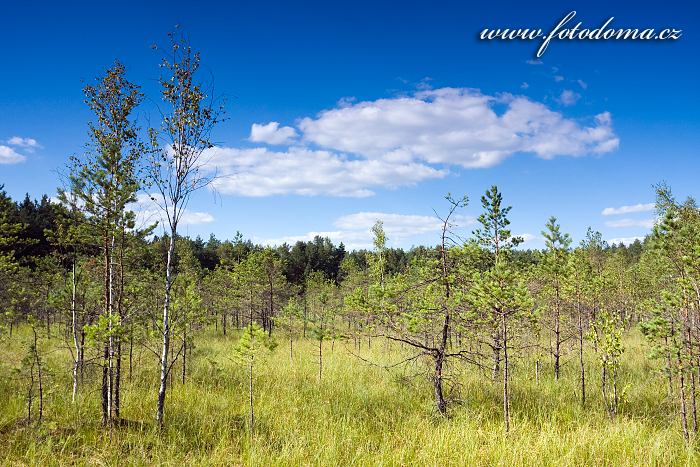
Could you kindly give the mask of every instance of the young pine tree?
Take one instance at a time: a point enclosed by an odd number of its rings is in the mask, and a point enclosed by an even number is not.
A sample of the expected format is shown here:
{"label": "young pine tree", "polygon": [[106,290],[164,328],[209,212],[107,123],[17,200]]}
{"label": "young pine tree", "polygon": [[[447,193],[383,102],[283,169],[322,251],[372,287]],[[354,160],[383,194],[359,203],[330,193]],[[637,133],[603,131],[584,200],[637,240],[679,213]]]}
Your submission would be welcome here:
{"label": "young pine tree", "polygon": [[546,249],[539,265],[538,271],[542,287],[540,291],[541,304],[545,312],[545,321],[549,327],[550,339],[550,351],[553,361],[554,377],[557,381],[560,377],[561,361],[564,342],[569,339],[568,326],[568,312],[565,299],[565,285],[568,272],[568,256],[571,240],[568,234],[562,234],[558,223],[555,217],[550,217],[546,225],[546,230],[542,232],[545,242]]}
{"label": "young pine tree", "polygon": [[507,217],[511,206],[503,207],[501,194],[495,185],[482,197],[483,214],[477,219],[483,226],[474,232],[478,244],[488,251],[493,261],[492,266],[484,272],[474,273],[473,286],[469,294],[470,305],[481,317],[486,329],[492,340],[491,347],[493,354],[492,377],[496,379],[499,365],[502,369],[503,407],[504,424],[507,433],[510,428],[510,376],[512,353],[517,347],[518,337],[524,328],[523,323],[533,319],[533,302],[523,276],[514,265],[511,255],[514,248],[522,242],[521,237],[513,237],[508,227],[510,223]]}
{"label": "young pine tree", "polygon": [[254,371],[255,365],[264,357],[262,351],[272,351],[276,346],[275,340],[257,323],[251,322],[244,330],[234,350],[234,355],[239,362],[246,364],[248,368],[249,385],[249,433],[252,435],[255,420],[254,413]]}
{"label": "young pine tree", "polygon": [[103,288],[104,300],[101,323],[110,328],[101,333],[106,339],[103,352],[102,395],[102,418],[104,423],[110,423],[114,415],[114,375],[115,337],[119,332],[112,327],[120,325],[115,308],[118,285],[116,261],[119,238],[127,224],[133,223],[133,215],[128,208],[129,203],[136,201],[135,195],[140,186],[138,171],[142,150],[138,140],[138,129],[132,114],[143,98],[138,86],[127,80],[125,66],[116,61],[95,84],[86,86],[84,90],[87,104],[96,117],[89,125],[90,144],[84,158],[72,157],[70,171],[71,195],[76,197],[75,203],[81,206],[87,222],[101,238],[103,265]]}

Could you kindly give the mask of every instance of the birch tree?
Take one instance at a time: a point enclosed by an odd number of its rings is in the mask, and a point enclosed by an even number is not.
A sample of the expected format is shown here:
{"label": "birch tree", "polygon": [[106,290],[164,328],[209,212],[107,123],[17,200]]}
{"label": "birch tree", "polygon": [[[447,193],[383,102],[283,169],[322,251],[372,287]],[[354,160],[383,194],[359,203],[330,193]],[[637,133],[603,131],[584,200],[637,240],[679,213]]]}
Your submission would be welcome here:
{"label": "birch tree", "polygon": [[171,342],[171,325],[170,321],[171,291],[175,277],[174,265],[175,247],[180,223],[192,194],[210,184],[212,179],[206,172],[206,150],[212,147],[211,132],[215,125],[220,121],[223,109],[216,106],[201,83],[197,81],[200,64],[200,54],[192,48],[188,40],[181,34],[169,33],[169,44],[160,65],[162,73],[159,81],[163,106],[160,129],[150,129],[152,149],[149,164],[149,179],[157,194],[152,197],[163,212],[169,237],[165,269],[165,278],[163,308],[161,327],[162,341],[159,366],[159,385],[156,410],[156,419],[159,425],[163,423],[169,368],[169,354]]}

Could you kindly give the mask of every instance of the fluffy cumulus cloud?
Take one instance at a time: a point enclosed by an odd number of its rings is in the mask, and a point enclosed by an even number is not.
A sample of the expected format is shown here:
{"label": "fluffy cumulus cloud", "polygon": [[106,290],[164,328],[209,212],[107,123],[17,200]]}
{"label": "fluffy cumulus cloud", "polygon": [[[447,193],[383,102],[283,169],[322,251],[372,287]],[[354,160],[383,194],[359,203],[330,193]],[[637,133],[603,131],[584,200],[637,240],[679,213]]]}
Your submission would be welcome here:
{"label": "fluffy cumulus cloud", "polygon": [[333,196],[358,197],[367,197],[374,193],[372,189],[378,187],[392,188],[416,183],[428,179],[444,177],[446,171],[437,169],[425,164],[409,161],[405,163],[394,162],[381,159],[372,160],[351,158],[345,155],[322,150],[313,150],[302,147],[293,147],[283,151],[273,151],[266,148],[241,149],[237,148],[212,148],[207,155],[210,168],[218,173],[212,186],[222,193],[256,197],[287,194],[310,196],[325,194]]}
{"label": "fluffy cumulus cloud", "polygon": [[638,203],[640,204],[629,205],[625,205],[618,207],[607,207],[600,213],[604,216],[618,215],[634,213],[647,212],[652,211],[656,208],[654,203]]}
{"label": "fluffy cumulus cloud", "polygon": [[205,224],[210,223],[214,221],[213,215],[207,212],[193,211],[185,210],[182,216],[181,225],[194,225]]}
{"label": "fluffy cumulus cloud", "polygon": [[221,192],[250,196],[261,196],[281,194],[351,196],[369,196],[378,188],[395,188],[445,176],[451,167],[484,168],[493,166],[516,153],[529,153],[546,160],[559,156],[582,156],[610,152],[618,147],[619,141],[613,129],[611,115],[605,112],[584,120],[570,118],[526,97],[507,94],[492,96],[467,88],[422,89],[410,95],[369,101],[344,101],[333,108],[299,120],[296,129],[273,122],[253,125],[249,141],[286,146],[272,151],[269,147],[247,148],[214,148],[210,150],[210,166],[220,175],[215,185]]}
{"label": "fluffy cumulus cloud", "polygon": [[0,145],[0,164],[14,164],[22,162],[27,159],[25,156],[19,153],[13,148],[9,146],[4,145]]}
{"label": "fluffy cumulus cloud", "polygon": [[250,141],[275,145],[289,144],[298,135],[294,128],[287,126],[280,127],[278,122],[270,122],[266,124],[253,124],[251,128]]}
{"label": "fluffy cumulus cloud", "polygon": [[[167,225],[167,221],[162,211],[156,201],[159,195],[153,195],[153,199],[149,194],[139,194],[136,202],[131,204],[129,207],[136,215],[136,226],[139,228],[144,228],[157,222],[160,226]],[[197,211],[185,210],[182,214],[179,226],[204,224],[213,222],[214,218],[210,213]]]}
{"label": "fluffy cumulus cloud", "polygon": [[34,138],[26,137],[12,136],[6,143],[10,145],[30,150],[41,148],[41,145]]}
{"label": "fluffy cumulus cloud", "polygon": [[[434,216],[396,214],[398,213],[368,212],[359,212],[339,217],[333,224],[334,229],[326,231],[314,231],[300,235],[261,240],[261,244],[278,245],[285,243],[291,244],[297,241],[308,241],[317,236],[326,237],[337,243],[343,242],[348,249],[372,248],[372,237],[371,228],[377,220],[381,220],[389,241],[393,245],[409,245],[411,239],[422,235],[441,232],[442,222]],[[454,228],[466,227],[474,223],[474,219],[467,216],[457,216]]]}
{"label": "fluffy cumulus cloud", "polygon": [[23,153],[31,153],[42,146],[34,138],[14,136],[4,142],[6,144],[0,144],[0,165],[5,164],[14,164],[24,162],[27,156]]}
{"label": "fluffy cumulus cloud", "polygon": [[[471,89],[444,88],[418,92],[411,96],[365,102],[321,112],[316,118],[304,118],[299,124],[304,140],[329,149],[357,154],[367,158],[380,158],[399,161],[418,160],[433,164],[438,163],[457,165],[469,168],[490,167],[516,152],[528,152],[544,158],[559,156],[579,156],[610,151],[616,148],[619,142],[612,128],[611,116],[606,113],[598,115],[590,125],[586,126],[525,97],[508,95],[492,97]],[[506,106],[500,114],[495,108]]]}

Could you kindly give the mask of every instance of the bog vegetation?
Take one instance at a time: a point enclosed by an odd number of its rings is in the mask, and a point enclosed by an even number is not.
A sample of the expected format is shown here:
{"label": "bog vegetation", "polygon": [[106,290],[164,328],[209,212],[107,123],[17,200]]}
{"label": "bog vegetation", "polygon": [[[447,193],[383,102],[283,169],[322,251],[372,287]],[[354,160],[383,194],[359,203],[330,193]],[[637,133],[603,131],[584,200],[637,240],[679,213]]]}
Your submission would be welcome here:
{"label": "bog vegetation", "polygon": [[[368,464],[494,464],[697,463],[700,357],[700,210],[693,199],[678,201],[665,184],[656,187],[658,221],[649,237],[628,246],[608,244],[593,230],[576,246],[553,217],[543,223],[544,250],[524,250],[510,229],[510,206],[495,185],[477,201],[482,213],[470,235],[454,227],[460,212],[472,200],[447,196],[438,210],[442,227],[434,247],[390,248],[380,219],[374,226],[372,251],[349,251],[325,238],[272,248],[256,245],[237,234],[232,240],[186,238],[177,231],[191,194],[212,182],[205,167],[211,132],[225,115],[198,79],[199,56],[181,36],[173,34],[161,64],[160,124],[140,129],[133,114],[145,97],[118,61],[83,91],[91,112],[86,153],[72,158],[58,200],[14,201],[0,190],[0,463],[53,463]],[[132,211],[139,192],[147,193],[162,210],[162,226],[139,226]]]}

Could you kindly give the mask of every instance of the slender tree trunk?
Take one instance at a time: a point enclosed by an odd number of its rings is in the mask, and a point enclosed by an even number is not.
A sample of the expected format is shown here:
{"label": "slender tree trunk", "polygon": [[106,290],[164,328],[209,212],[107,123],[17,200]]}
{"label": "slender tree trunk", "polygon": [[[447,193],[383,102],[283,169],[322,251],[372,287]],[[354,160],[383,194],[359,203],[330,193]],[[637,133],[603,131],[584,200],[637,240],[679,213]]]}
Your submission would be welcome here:
{"label": "slender tree trunk", "polygon": [[500,372],[501,346],[501,337],[499,331],[494,331],[492,335],[492,345],[491,343],[492,351],[492,356],[493,360],[492,369],[492,380],[496,381]]}
{"label": "slender tree trunk", "polygon": [[[435,400],[438,411],[441,415],[446,415],[446,403],[443,392],[443,375],[442,375],[449,332],[450,332],[450,314],[448,309],[445,309],[443,326],[442,329],[440,344],[438,351],[435,357],[435,365],[434,384]],[[448,300],[449,298],[449,286],[447,282],[445,283],[446,289],[445,293]],[[443,257],[443,268],[446,268]],[[446,277],[446,269],[442,271]],[[443,256],[444,254],[444,241],[443,243]]]}
{"label": "slender tree trunk", "polygon": [[691,371],[689,371],[690,375],[690,395],[692,416],[693,426],[693,433],[697,434],[698,430],[697,410],[696,403],[696,389],[695,374],[691,366]]}
{"label": "slender tree trunk", "polygon": [[129,382],[133,381],[132,380],[133,360],[133,323],[131,326],[129,340]]}
{"label": "slender tree trunk", "polygon": [[687,325],[687,346],[689,354],[689,361],[690,387],[690,396],[692,416],[693,426],[693,433],[697,434],[698,430],[698,426],[696,402],[696,389],[694,365],[695,360],[693,355],[694,347],[692,331],[693,321],[691,317]]}
{"label": "slender tree trunk", "polygon": [[170,308],[170,293],[172,285],[172,264],[174,252],[176,231],[176,227],[173,225],[169,242],[166,264],[165,293],[164,300],[162,330],[163,342],[160,363],[160,382],[158,394],[156,416],[156,420],[159,425],[162,425],[163,421],[165,403],[167,386],[167,379],[169,371],[168,363],[168,355],[170,348],[170,318],[169,314]]}
{"label": "slender tree trunk", "polygon": [[610,406],[607,394],[607,366],[605,361],[603,361],[602,365],[601,388],[602,396],[605,407],[610,416]]}
{"label": "slender tree trunk", "polygon": [[31,422],[31,416],[33,400],[33,394],[35,382],[34,375],[35,360],[32,357],[32,363],[30,369],[30,383],[27,395],[27,422]]}
{"label": "slender tree trunk", "polygon": [[102,380],[101,393],[102,423],[106,424],[110,421],[109,401],[108,390],[109,392],[108,375],[108,369],[107,362],[109,358],[109,349],[107,344],[105,344],[103,351]]}
{"label": "slender tree trunk", "polygon": [[510,410],[509,387],[509,367],[508,352],[507,317],[505,311],[502,314],[502,330],[503,352],[503,399],[504,421],[506,434],[510,429]]}
{"label": "slender tree trunk", "polygon": [[81,350],[78,338],[77,310],[76,303],[76,260],[74,256],[72,266],[72,280],[71,303],[71,326],[75,355],[72,373],[73,384],[72,395],[72,403],[75,403],[78,390],[78,380],[79,368],[81,361]]}
{"label": "slender tree trunk", "polygon": [[120,414],[121,376],[122,354],[122,345],[121,338],[117,338],[116,349],[116,358],[115,356],[116,364],[115,378],[114,393],[114,416],[118,419],[120,418]]}
{"label": "slender tree trunk", "polygon": [[[102,376],[101,398],[102,418],[102,423],[107,424],[110,420],[111,411],[110,406],[109,366],[110,364],[109,360],[110,354],[109,343],[105,342],[103,353]],[[111,297],[110,293],[111,265],[110,254],[109,237],[107,231],[104,234],[104,299],[104,312],[109,319],[111,306],[110,301]]]}
{"label": "slender tree trunk", "polygon": [[28,414],[30,419],[31,417],[32,392],[34,385],[34,369],[36,366],[37,372],[38,391],[39,401],[39,408],[38,421],[41,422],[43,415],[43,387],[42,366],[38,349],[38,338],[36,330],[33,326],[32,328],[33,334],[33,343],[32,350],[33,354],[31,370],[31,380],[29,404],[29,410]]}
{"label": "slender tree trunk", "polygon": [[445,318],[442,324],[442,333],[438,350],[435,360],[435,379],[434,383],[435,389],[435,401],[439,414],[444,416],[447,412],[447,404],[442,389],[442,373],[447,345],[447,338],[450,333],[450,311],[447,307],[450,300],[450,282],[448,278],[447,253],[447,247],[445,243],[445,238],[447,230],[447,220],[444,220],[442,228],[442,232],[440,254],[440,261],[442,264],[442,278],[445,289],[444,296],[445,300],[444,307]]}
{"label": "slender tree trunk", "polygon": [[555,336],[554,349],[554,374],[555,380],[559,381],[560,371],[560,357],[561,339],[560,320],[560,316],[558,298],[558,291],[557,294],[557,301],[555,313],[555,325],[554,332]]}
{"label": "slender tree trunk", "polygon": [[114,289],[113,285],[114,279],[114,267],[113,254],[115,247],[115,238],[112,234],[111,241],[111,249],[112,253],[109,259],[109,287],[108,292],[109,296],[108,303],[108,383],[108,401],[107,406],[108,416],[110,421],[114,412],[114,398],[115,394],[114,383],[114,368],[115,346],[113,327],[113,317]]}
{"label": "slender tree trunk", "polygon": [[[118,288],[118,300],[116,300],[117,309],[118,325],[121,332],[125,319],[123,305],[125,276],[124,273],[124,255],[126,248],[125,242],[126,238],[126,222],[123,218],[119,251]],[[118,420],[120,417],[121,385],[122,375],[121,371],[122,367],[122,333],[120,332],[113,340],[113,350],[116,355],[116,368],[114,386],[114,415]],[[114,249],[114,236],[113,238],[113,251]]]}
{"label": "slender tree trunk", "polygon": [[304,301],[303,320],[303,337],[306,338],[307,332],[307,312],[308,314],[306,299]]}
{"label": "slender tree trunk", "polygon": [[584,353],[584,339],[583,318],[580,301],[577,303],[578,313],[578,327],[579,349],[580,380],[581,390],[581,405],[585,407],[586,399],[585,372]]}
{"label": "slender tree trunk", "polygon": [[437,411],[442,415],[446,415],[446,402],[443,393],[442,378],[443,380],[442,373],[444,361],[444,357],[443,353],[438,353],[435,358],[435,371],[433,379],[434,387],[434,394]]}
{"label": "slender tree trunk", "polygon": [[35,355],[37,367],[38,386],[39,392],[39,421],[41,421],[43,416],[43,386],[42,367],[41,362],[39,358],[38,350],[35,348]]}
{"label": "slender tree trunk", "polygon": [[668,341],[668,337],[665,337],[665,344],[667,351],[666,371],[668,387],[668,393],[669,399],[673,394],[673,381],[672,358],[672,352]]}
{"label": "slender tree trunk", "polygon": [[679,369],[678,371],[679,377],[680,406],[681,418],[683,432],[685,441],[688,442],[689,440],[689,436],[687,420],[686,398],[685,395],[684,372],[682,365],[682,361],[681,358],[680,351],[677,352],[677,357]]}

